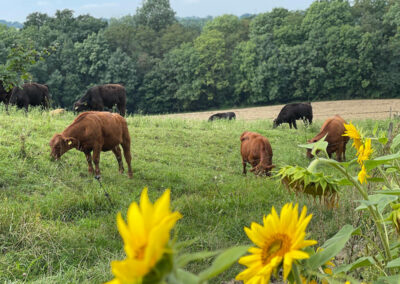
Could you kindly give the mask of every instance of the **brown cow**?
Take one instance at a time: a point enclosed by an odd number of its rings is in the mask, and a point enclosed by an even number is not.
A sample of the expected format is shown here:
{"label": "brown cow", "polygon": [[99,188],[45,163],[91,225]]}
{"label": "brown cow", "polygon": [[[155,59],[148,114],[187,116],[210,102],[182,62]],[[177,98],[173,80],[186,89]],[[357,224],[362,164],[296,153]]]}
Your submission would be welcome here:
{"label": "brown cow", "polygon": [[[308,143],[314,143],[320,140],[326,135],[325,141],[329,143],[326,150],[330,159],[333,153],[336,152],[336,159],[341,162],[343,156],[343,160],[346,160],[345,155],[347,141],[348,142],[350,138],[346,136],[342,136],[345,132],[344,122],[345,123],[347,122],[343,118],[336,114],[335,116],[326,120],[322,126],[319,133],[315,137],[308,141]],[[313,158],[313,155],[311,153],[311,149],[307,149],[307,158]]]}
{"label": "brown cow", "polygon": [[241,145],[241,152],[243,168],[243,174],[246,174],[246,164],[248,163],[252,165],[251,172],[255,172],[255,174],[259,174],[264,173],[268,176],[270,176],[270,170],[276,166],[272,164],[272,157],[273,155],[271,146],[268,139],[257,133],[245,131],[240,137]]}
{"label": "brown cow", "polygon": [[91,111],[80,114],[61,134],[55,134],[49,144],[51,148],[51,156],[57,160],[66,152],[73,148],[75,148],[85,153],[90,173],[93,173],[92,158],[91,153],[93,150],[93,161],[95,165],[95,171],[96,177],[100,177],[99,160],[100,162],[100,152],[112,150],[117,159],[119,166],[119,172],[123,173],[124,169],[122,160],[121,151],[119,146],[121,143],[124,153],[125,159],[128,165],[128,176],[132,178],[130,143],[131,142],[126,120],[118,114],[106,112],[97,112]]}

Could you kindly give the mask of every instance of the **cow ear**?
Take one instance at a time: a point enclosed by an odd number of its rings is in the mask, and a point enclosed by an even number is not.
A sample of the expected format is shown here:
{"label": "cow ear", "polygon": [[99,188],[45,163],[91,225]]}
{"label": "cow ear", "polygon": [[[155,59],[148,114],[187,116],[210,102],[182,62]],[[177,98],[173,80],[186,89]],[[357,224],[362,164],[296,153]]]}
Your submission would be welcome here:
{"label": "cow ear", "polygon": [[76,139],[72,137],[69,137],[65,139],[67,146],[67,147],[71,148],[75,146],[76,144],[77,139],[76,141]]}

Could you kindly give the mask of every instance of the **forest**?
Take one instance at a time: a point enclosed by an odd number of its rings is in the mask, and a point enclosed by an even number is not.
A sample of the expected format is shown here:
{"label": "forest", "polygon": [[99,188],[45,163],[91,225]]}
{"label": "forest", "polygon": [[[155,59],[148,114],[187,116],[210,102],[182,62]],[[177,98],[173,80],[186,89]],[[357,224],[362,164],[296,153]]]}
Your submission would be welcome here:
{"label": "forest", "polygon": [[227,14],[212,18],[179,18],[171,7],[169,0],[147,0],[135,11],[121,18],[101,19],[86,15],[75,16],[72,10],[59,10],[52,16],[37,12],[28,15],[21,29],[0,25],[0,65],[6,62],[11,50],[17,46],[29,46],[37,50],[49,50],[28,69],[32,81],[48,84],[54,106],[71,109],[73,103],[91,86],[107,83],[120,83],[126,87],[128,112],[146,114],[167,113],[274,104],[301,101],[312,101],[363,98],[395,98],[400,96],[400,3],[395,0],[322,0],[313,2],[306,11],[292,11],[282,8],[255,15],[246,14],[240,17]]}

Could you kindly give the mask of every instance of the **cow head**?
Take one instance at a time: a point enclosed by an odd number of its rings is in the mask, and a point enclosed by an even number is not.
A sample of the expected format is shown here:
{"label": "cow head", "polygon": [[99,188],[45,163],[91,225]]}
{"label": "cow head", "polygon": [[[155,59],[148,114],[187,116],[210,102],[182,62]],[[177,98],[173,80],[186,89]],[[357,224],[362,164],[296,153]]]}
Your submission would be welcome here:
{"label": "cow head", "polygon": [[58,160],[64,153],[73,148],[77,146],[77,141],[75,138],[71,137],[65,137],[61,134],[55,134],[51,140],[50,141],[49,145],[51,148],[51,156],[56,160]]}
{"label": "cow head", "polygon": [[271,176],[271,175],[270,171],[277,166],[273,165],[267,165],[265,166],[258,166],[254,168],[253,167],[250,171],[257,175],[265,174],[267,176]]}
{"label": "cow head", "polygon": [[282,123],[277,119],[276,118],[273,122],[273,127],[274,129]]}
{"label": "cow head", "polygon": [[78,101],[76,102],[75,102],[73,107],[74,111],[75,112],[79,112],[83,111],[88,110],[88,103],[86,102],[82,102]]}

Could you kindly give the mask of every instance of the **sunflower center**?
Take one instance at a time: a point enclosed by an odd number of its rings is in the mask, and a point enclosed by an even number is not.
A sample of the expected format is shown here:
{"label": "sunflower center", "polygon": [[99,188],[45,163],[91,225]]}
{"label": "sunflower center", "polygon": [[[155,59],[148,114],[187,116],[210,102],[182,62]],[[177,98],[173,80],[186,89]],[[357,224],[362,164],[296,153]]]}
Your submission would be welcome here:
{"label": "sunflower center", "polygon": [[262,254],[261,253],[262,264],[265,265],[269,263],[275,256],[282,256],[290,250],[290,244],[291,246],[290,238],[285,234],[276,234],[276,235],[271,238],[273,239],[268,240],[263,247]]}
{"label": "sunflower center", "polygon": [[143,246],[139,248],[135,251],[136,255],[135,258],[141,260],[144,258],[145,250],[146,246],[144,244]]}

